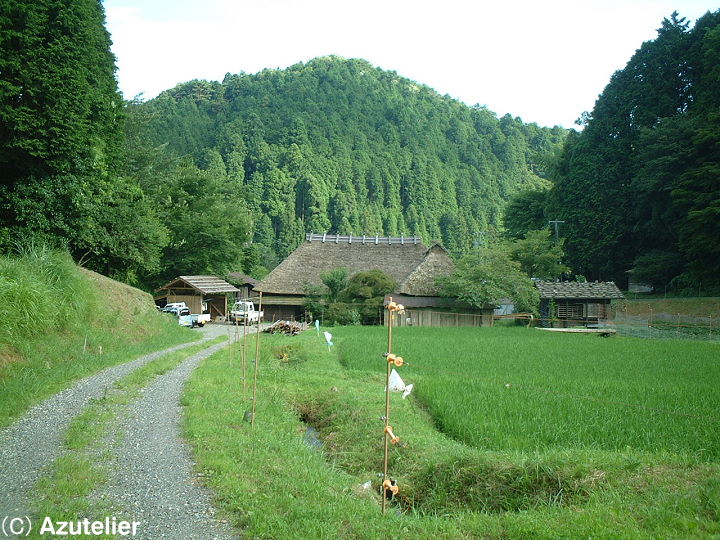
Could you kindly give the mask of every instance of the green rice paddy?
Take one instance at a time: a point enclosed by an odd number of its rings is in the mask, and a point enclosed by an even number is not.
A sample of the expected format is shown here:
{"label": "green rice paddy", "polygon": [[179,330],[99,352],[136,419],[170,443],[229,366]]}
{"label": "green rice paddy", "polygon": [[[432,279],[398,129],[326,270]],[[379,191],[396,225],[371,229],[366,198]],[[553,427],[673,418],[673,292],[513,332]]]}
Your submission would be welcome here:
{"label": "green rice paddy", "polygon": [[[402,355],[410,365],[397,370],[406,383],[414,383],[417,398],[428,408],[438,428],[448,435],[478,448],[505,451],[529,451],[580,448],[622,451],[628,449],[684,455],[689,460],[716,461],[720,458],[720,345],[714,343],[558,334],[523,328],[464,329],[460,328],[402,328],[393,330],[393,352]],[[340,357],[348,369],[375,371],[387,340],[385,328],[357,329],[348,327],[335,331]]]}
{"label": "green rice paddy", "polygon": [[[294,336],[262,336],[255,428],[243,419],[252,402],[243,388],[239,346],[231,347],[207,359],[191,376],[183,402],[186,407],[185,430],[206,483],[213,489],[220,512],[247,538],[336,538],[373,539],[397,534],[409,538],[716,538],[720,533],[720,471],[718,433],[718,345],[669,340],[655,341],[616,337],[557,335],[526,328],[394,329],[393,350],[409,363],[397,371],[415,389],[408,400],[392,393],[390,423],[401,442],[390,447],[388,472],[401,489],[385,514],[380,511],[383,453],[387,328],[330,327],[335,345],[329,350],[322,335],[313,330]],[[315,434],[311,444],[306,437],[309,427]]]}

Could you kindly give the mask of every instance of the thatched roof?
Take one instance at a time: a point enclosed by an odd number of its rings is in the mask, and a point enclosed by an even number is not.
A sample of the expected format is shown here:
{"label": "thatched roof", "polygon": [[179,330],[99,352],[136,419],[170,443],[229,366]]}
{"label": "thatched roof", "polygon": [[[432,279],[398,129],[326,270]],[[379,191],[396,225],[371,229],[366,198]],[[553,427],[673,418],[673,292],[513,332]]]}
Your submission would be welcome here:
{"label": "thatched roof", "polygon": [[259,281],[245,274],[238,272],[232,272],[227,274],[228,281],[238,285],[249,285],[253,287],[259,283]]}
{"label": "thatched roof", "polygon": [[435,283],[435,278],[442,275],[450,275],[454,270],[454,266],[448,255],[447,250],[436,244],[427,250],[423,259],[420,263],[405,279],[398,287],[397,292],[408,295],[417,296],[436,296],[438,292]]}
{"label": "thatched roof", "polygon": [[209,275],[200,275],[196,276],[180,276],[162,287],[158,290],[169,289],[193,289],[205,294],[214,294],[234,292],[240,292],[237,288],[223,280],[215,276]]}
{"label": "thatched roof", "polygon": [[621,299],[625,297],[614,282],[560,282],[536,281],[535,284],[540,291],[541,299]]}
{"label": "thatched roof", "polygon": [[350,277],[360,271],[380,270],[392,277],[398,284],[398,292],[409,295],[432,296],[438,294],[433,281],[439,275],[452,272],[454,267],[446,251],[437,244],[428,249],[417,238],[391,237],[341,237],[333,235],[308,235],[306,240],[256,286],[255,290],[265,293],[283,295],[305,295],[305,284],[322,285],[320,275],[331,270],[342,267],[347,269]]}

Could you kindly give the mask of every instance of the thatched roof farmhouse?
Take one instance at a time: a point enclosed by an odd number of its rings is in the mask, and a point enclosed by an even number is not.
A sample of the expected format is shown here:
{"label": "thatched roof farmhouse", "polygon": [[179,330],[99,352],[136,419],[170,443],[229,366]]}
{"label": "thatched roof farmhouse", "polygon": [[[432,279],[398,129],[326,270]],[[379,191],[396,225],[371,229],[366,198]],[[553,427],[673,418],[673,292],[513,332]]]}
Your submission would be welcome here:
{"label": "thatched roof farmhouse", "polygon": [[346,268],[350,276],[360,271],[381,270],[393,278],[399,284],[393,295],[417,307],[437,306],[440,300],[434,278],[452,273],[454,266],[446,250],[437,244],[428,248],[416,237],[343,236],[337,235],[307,234],[305,241],[253,289],[263,293],[263,305],[266,320],[297,318],[302,316],[306,285],[322,285],[320,275],[331,270],[342,267]]}

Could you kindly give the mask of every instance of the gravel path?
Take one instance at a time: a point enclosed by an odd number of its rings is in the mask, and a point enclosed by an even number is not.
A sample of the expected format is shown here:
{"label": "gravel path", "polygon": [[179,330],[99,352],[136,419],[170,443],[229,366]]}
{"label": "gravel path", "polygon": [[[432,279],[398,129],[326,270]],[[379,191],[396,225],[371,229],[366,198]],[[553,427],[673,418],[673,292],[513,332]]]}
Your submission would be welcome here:
{"label": "gravel path", "polygon": [[221,343],[190,357],[173,370],[155,379],[143,392],[143,397],[131,404],[121,430],[119,445],[115,448],[116,462],[112,464],[110,479],[100,492],[120,505],[119,510],[129,514],[129,520],[139,522],[136,539],[155,539],[168,538],[193,540],[227,539],[233,537],[230,527],[216,520],[208,492],[192,480],[195,476],[190,449],[181,438],[182,409],[180,401],[184,383],[195,368],[202,360],[226,344]]}
{"label": "gravel path", "polygon": [[40,476],[44,467],[50,464],[60,453],[63,434],[71,421],[88,403],[92,398],[100,397],[106,389],[116,381],[143,365],[167,353],[198,343],[194,342],[177,346],[141,357],[133,361],[114,366],[81,380],[72,387],[61,392],[30,409],[26,414],[13,424],[0,432],[0,520],[5,516],[16,516],[28,514],[28,493]]}

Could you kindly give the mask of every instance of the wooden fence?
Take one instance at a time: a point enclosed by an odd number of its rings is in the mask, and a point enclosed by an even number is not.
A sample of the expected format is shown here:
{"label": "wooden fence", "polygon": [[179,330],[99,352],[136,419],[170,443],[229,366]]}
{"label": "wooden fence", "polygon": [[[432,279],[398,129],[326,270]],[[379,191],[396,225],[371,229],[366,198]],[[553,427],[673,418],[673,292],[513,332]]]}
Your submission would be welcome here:
{"label": "wooden fence", "polygon": [[[447,327],[474,326],[472,327],[488,326],[492,325],[492,314],[472,314],[406,309],[403,314],[391,313],[390,316],[394,317],[392,325],[400,327],[404,326]],[[383,323],[387,326],[387,315]]]}

